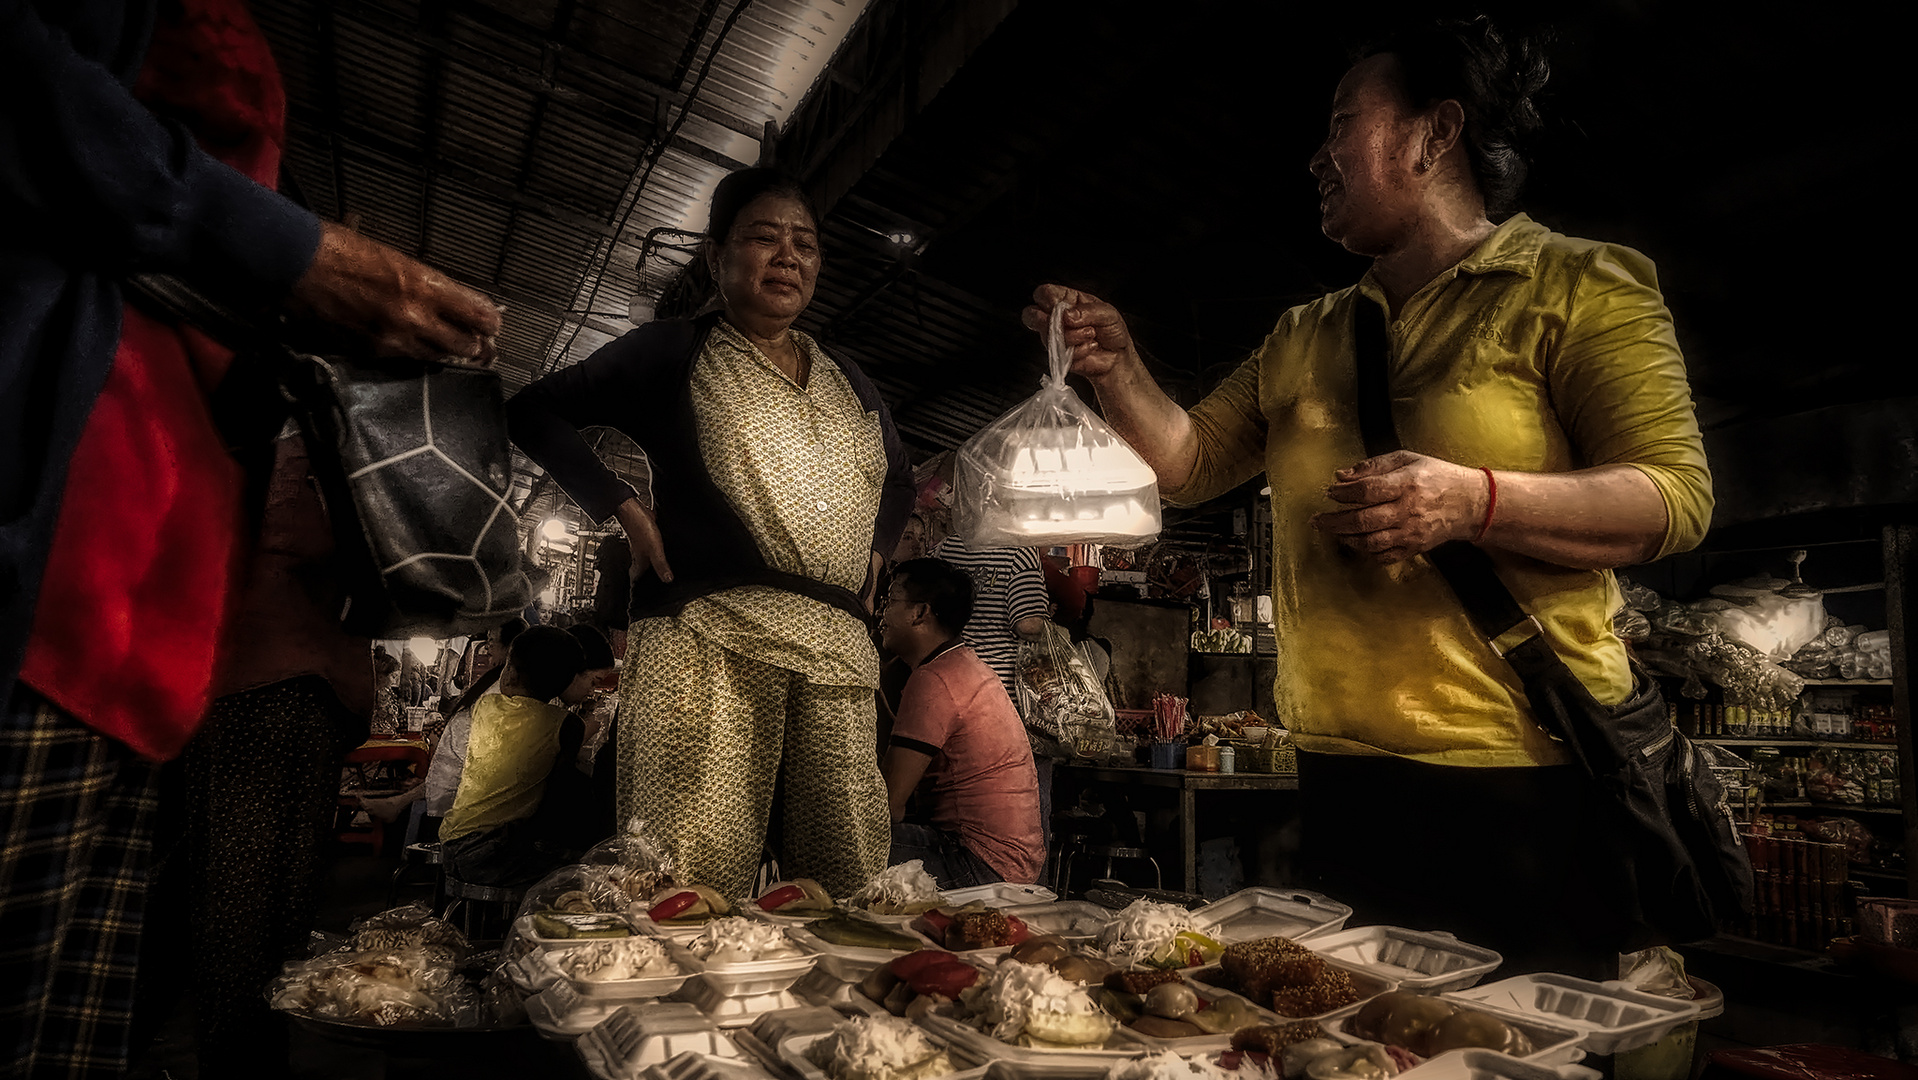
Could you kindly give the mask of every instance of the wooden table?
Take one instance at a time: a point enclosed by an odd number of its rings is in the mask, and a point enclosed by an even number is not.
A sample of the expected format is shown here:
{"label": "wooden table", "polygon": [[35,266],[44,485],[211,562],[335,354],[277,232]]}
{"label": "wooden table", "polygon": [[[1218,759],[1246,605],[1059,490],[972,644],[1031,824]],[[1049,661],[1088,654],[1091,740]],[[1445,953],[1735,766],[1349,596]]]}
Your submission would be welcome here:
{"label": "wooden table", "polygon": [[1204,791],[1294,790],[1299,787],[1297,775],[1241,772],[1225,773],[1158,769],[1135,766],[1092,766],[1061,763],[1057,768],[1061,772],[1069,773],[1082,784],[1101,783],[1178,790],[1184,889],[1188,893],[1198,893],[1198,846],[1196,824],[1197,792]]}

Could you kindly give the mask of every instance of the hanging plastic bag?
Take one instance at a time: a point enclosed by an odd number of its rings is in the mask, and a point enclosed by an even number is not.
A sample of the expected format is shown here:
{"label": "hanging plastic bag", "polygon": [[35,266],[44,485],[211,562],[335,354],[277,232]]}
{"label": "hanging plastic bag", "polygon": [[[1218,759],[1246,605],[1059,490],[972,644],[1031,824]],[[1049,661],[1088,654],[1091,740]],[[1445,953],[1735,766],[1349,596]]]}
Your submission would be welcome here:
{"label": "hanging plastic bag", "polygon": [[1037,752],[1055,760],[1102,759],[1112,755],[1116,742],[1116,715],[1099,679],[1083,652],[1075,646],[1065,630],[1047,621],[1039,638],[1021,642],[1016,678],[1019,708]]}
{"label": "hanging plastic bag", "polygon": [[1071,355],[1063,341],[1063,303],[1054,307],[1047,338],[1050,370],[1039,392],[978,432],[956,451],[954,529],[974,549],[1052,546],[1079,543],[1105,543],[1135,546],[1156,537],[1161,527],[1160,503],[1153,469],[1065,383]]}

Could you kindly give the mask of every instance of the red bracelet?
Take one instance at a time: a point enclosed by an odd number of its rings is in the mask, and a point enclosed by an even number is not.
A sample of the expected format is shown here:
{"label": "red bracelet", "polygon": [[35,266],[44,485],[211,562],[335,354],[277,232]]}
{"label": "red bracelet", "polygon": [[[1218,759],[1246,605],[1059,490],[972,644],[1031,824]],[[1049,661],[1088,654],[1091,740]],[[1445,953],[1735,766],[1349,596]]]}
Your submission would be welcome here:
{"label": "red bracelet", "polygon": [[1488,481],[1488,502],[1484,517],[1476,536],[1471,541],[1475,544],[1480,543],[1484,538],[1492,522],[1497,502],[1497,487],[1495,478],[1491,470],[1486,467],[1481,467]]}

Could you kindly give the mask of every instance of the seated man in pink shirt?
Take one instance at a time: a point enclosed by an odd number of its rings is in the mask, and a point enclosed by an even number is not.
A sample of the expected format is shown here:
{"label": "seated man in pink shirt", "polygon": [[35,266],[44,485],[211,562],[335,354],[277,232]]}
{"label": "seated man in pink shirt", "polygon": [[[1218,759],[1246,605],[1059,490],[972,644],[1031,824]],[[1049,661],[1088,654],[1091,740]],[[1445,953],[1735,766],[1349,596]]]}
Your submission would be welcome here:
{"label": "seated man in pink shirt", "polygon": [[[901,563],[893,572],[889,594],[879,619],[883,645],[912,668],[881,765],[889,793],[892,821],[891,864],[919,858],[943,890],[997,882],[1033,883],[1043,867],[1046,853],[1040,825],[1037,773],[1024,727],[998,676],[959,637],[971,614],[973,590],[971,576],[941,559],[921,558]],[[926,825],[904,822],[907,800],[918,790]]]}

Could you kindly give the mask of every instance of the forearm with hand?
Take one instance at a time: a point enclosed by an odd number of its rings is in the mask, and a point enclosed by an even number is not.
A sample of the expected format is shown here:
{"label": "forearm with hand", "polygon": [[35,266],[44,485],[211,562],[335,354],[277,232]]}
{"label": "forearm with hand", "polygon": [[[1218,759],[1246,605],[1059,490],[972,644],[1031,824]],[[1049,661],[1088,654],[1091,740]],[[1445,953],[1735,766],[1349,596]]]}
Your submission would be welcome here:
{"label": "forearm with hand", "polygon": [[1576,569],[1609,569],[1643,562],[1658,554],[1669,523],[1663,495],[1645,472],[1624,463],[1558,473],[1482,470],[1403,450],[1365,460],[1339,472],[1327,496],[1352,508],[1313,516],[1312,527],[1334,534],[1347,547],[1373,555],[1382,563],[1403,561],[1452,540],[1463,540]]}

